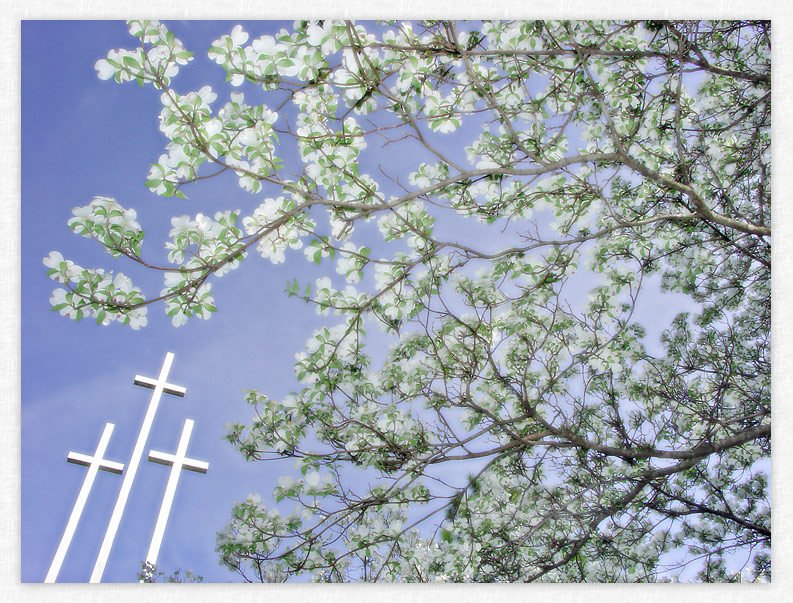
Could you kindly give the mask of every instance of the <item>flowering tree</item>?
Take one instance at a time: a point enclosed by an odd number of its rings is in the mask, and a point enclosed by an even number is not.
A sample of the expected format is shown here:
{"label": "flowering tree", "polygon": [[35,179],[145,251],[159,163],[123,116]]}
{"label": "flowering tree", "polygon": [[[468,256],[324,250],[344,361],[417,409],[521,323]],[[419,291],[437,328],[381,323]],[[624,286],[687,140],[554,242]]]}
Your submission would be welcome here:
{"label": "flowering tree", "polygon": [[[143,327],[148,305],[162,301],[175,326],[215,311],[210,287],[254,251],[276,264],[295,248],[330,274],[313,283],[290,280],[285,293],[314,305],[329,322],[311,335],[295,364],[297,391],[279,400],[252,390],[253,422],[229,426],[228,438],[247,460],[294,457],[298,473],[280,478],[271,507],[256,496],[237,504],[216,543],[223,562],[249,580],[283,580],[306,572],[319,581],[654,581],[691,567],[690,579],[713,581],[770,576],[770,24],[766,22],[441,22],[364,24],[297,21],[292,30],[253,39],[239,26],[211,45],[208,56],[224,69],[233,91],[221,107],[210,87],[180,95],[170,82],[193,58],[171,31],[155,21],[132,22],[137,49],[112,51],[95,65],[100,78],[154,86],[161,94],[160,128],[169,143],[148,174],[147,187],[161,196],[184,196],[187,185],[228,171],[256,199],[254,208],[172,218],[167,266],[156,266],[141,254],[143,231],[133,210],[102,196],[75,210],[70,227],[139,267],[166,271],[160,295],[147,297],[126,275],[82,268],[53,251],[44,261],[51,277],[63,284],[50,301],[62,315]],[[672,302],[688,308],[651,338],[634,315],[638,302],[659,303],[658,283]],[[269,104],[247,104],[244,90],[265,89]],[[299,113],[294,124],[278,113],[291,103]],[[298,151],[303,165],[286,165],[281,156]]]}

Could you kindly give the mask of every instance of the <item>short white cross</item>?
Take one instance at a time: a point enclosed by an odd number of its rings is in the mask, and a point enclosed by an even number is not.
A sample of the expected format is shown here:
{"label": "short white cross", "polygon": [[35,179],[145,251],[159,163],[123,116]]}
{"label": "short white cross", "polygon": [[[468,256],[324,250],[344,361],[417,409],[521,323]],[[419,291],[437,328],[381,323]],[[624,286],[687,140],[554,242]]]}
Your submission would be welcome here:
{"label": "short white cross", "polygon": [[169,478],[147,556],[145,561],[155,566],[165,529],[169,516],[181,470],[185,469],[201,473],[206,473],[208,469],[208,463],[186,457],[187,449],[194,423],[192,419],[186,419],[175,455],[152,450],[149,453],[148,461],[171,466]]}
{"label": "short white cross", "polygon": [[122,474],[124,468],[124,464],[107,460],[103,458],[115,425],[107,422],[93,457],[92,456],[70,451],[67,456],[67,462],[87,466],[88,470],[59,545],[44,582],[49,583],[55,582],[81,516],[90,491],[98,471],[101,470],[117,474]]}
{"label": "short white cross", "polygon": [[117,532],[141,458],[144,450],[159,403],[161,396],[163,392],[182,397],[187,393],[184,387],[173,385],[166,381],[173,361],[174,356],[171,352],[167,353],[158,378],[153,379],[136,375],[133,383],[154,390],[130,460],[127,471],[122,482],[121,488],[90,579],[91,584],[100,582]]}

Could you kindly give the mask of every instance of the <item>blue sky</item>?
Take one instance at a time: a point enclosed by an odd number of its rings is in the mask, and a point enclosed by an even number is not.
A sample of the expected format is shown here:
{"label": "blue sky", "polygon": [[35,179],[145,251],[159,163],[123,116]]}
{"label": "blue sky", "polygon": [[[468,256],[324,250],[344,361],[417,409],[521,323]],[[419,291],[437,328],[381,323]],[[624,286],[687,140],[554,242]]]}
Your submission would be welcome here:
{"label": "blue sky", "polygon": [[[256,491],[267,497],[279,468],[273,464],[247,464],[223,438],[225,422],[249,420],[252,411],[243,401],[242,388],[256,388],[278,397],[295,388],[291,360],[320,320],[309,307],[281,294],[294,270],[310,270],[300,253],[276,267],[251,255],[242,270],[228,275],[214,289],[219,312],[208,321],[194,321],[175,329],[160,307],[150,308],[147,327],[137,331],[115,324],[100,328],[89,319],[76,324],[48,310],[53,283],[41,261],[52,249],[84,266],[120,270],[132,276],[150,296],[161,288],[159,277],[138,273],[107,255],[97,243],[73,235],[66,225],[73,207],[88,204],[95,195],[114,197],[125,207],[134,207],[146,234],[143,251],[162,261],[166,251],[161,247],[173,216],[237,207],[250,211],[262,197],[249,195],[228,179],[187,190],[190,200],[159,198],[143,186],[149,164],[156,161],[166,141],[157,128],[158,93],[152,89],[98,80],[93,65],[112,48],[135,47],[124,22],[82,21],[26,21],[22,31],[22,582],[43,581],[87,469],[65,462],[68,451],[92,454],[107,421],[116,424],[105,458],[127,463],[152,391],[132,384],[135,374],[156,377],[167,351],[176,354],[169,381],[188,388],[185,398],[164,395],[146,448],[174,453],[185,418],[196,420],[188,455],[210,463],[207,475],[183,471],[158,563],[164,570],[193,569],[210,581],[235,581],[236,576],[218,565],[214,550],[215,532],[226,523],[233,503]],[[168,468],[143,460],[103,580],[109,582],[133,581],[147,550],[168,476]],[[100,471],[58,581],[88,581],[122,477]],[[175,80],[177,90],[197,89],[203,82],[221,86],[224,72],[204,58],[209,42],[232,29],[229,22],[181,22],[172,25],[186,46],[196,52],[196,61]],[[217,102],[225,102],[229,89],[223,88]],[[274,26],[262,23],[253,32]]]}

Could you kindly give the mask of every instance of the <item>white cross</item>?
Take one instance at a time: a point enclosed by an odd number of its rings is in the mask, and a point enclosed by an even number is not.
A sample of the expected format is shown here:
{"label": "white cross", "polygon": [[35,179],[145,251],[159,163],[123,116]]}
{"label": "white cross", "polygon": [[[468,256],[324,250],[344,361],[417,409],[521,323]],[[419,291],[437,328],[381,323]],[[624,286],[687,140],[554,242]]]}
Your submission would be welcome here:
{"label": "white cross", "polygon": [[[163,392],[182,397],[186,394],[186,388],[168,383],[164,381],[167,374],[163,377],[162,373],[159,378],[155,380],[145,376],[135,375],[134,384],[151,389],[156,390],[159,385]],[[169,353],[172,358],[173,354]]]}
{"label": "white cross", "polygon": [[173,385],[166,381],[173,361],[174,356],[171,352],[167,353],[158,378],[156,380],[136,375],[134,380],[134,384],[154,390],[125,475],[119,493],[111,518],[107,529],[90,579],[90,583],[97,583],[101,580],[129,495],[144,449],[146,445],[153,421],[163,392],[182,397],[187,392],[184,387]]}
{"label": "white cross", "polygon": [[176,454],[169,454],[153,450],[149,452],[148,461],[171,466],[169,478],[147,556],[145,561],[152,565],[156,564],[165,529],[169,516],[181,470],[185,469],[201,473],[206,473],[208,469],[208,463],[186,457],[187,449],[194,423],[192,419],[186,419],[178,445]]}
{"label": "white cross", "polygon": [[58,547],[44,582],[49,583],[55,582],[82,514],[87,499],[98,471],[101,470],[117,474],[122,474],[124,468],[123,464],[107,460],[103,458],[115,425],[107,422],[93,457],[83,454],[70,451],[67,456],[67,462],[87,466],[88,470]]}

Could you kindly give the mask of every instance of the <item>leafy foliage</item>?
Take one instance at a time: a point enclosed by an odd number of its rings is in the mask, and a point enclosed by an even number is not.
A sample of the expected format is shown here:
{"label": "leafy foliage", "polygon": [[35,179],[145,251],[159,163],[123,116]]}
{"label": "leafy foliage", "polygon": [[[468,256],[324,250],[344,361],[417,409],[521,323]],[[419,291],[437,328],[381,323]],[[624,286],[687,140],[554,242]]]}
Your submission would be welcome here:
{"label": "leafy foliage", "polygon": [[168,574],[158,568],[157,566],[144,561],[141,565],[141,571],[137,573],[137,578],[140,582],[149,583],[154,583],[158,582],[165,583],[199,583],[203,582],[203,577],[195,574],[189,570],[183,571],[179,569],[172,573]]}
{"label": "leafy foliage", "polygon": [[[186,185],[222,172],[234,172],[241,187],[265,198],[257,208],[175,217],[167,246],[173,267],[155,267],[141,256],[142,232],[133,212],[103,197],[76,211],[71,228],[142,266],[167,271],[160,296],[147,300],[126,278],[83,269],[54,252],[45,261],[51,276],[68,287],[54,291],[53,308],[70,317],[144,324],[147,305],[162,300],[175,326],[216,311],[210,290],[214,278],[238,267],[252,249],[276,264],[301,247],[308,262],[330,268],[313,284],[291,279],[285,292],[314,305],[329,323],[313,333],[294,365],[300,388],[280,401],[251,390],[252,423],[229,425],[228,438],[248,461],[293,457],[300,475],[281,477],[269,507],[257,495],[237,504],[216,543],[223,563],[249,580],[282,581],[307,572],[316,581],[649,581],[674,579],[689,566],[688,579],[711,581],[770,578],[770,24],[766,22],[444,22],[361,24],[331,21],[295,21],[293,29],[253,39],[239,26],[210,45],[209,56],[225,70],[229,85],[266,90],[269,105],[249,105],[237,90],[218,109],[212,88],[178,95],[169,82],[193,57],[162,23],[132,21],[129,28],[140,48],[113,51],[96,65],[100,78],[151,84],[161,91],[160,129],[169,141],[145,183],[157,195],[182,195]],[[642,304],[678,304],[682,310],[669,325],[639,324]],[[295,147],[304,165],[285,167],[284,154]],[[278,114],[288,102],[300,112],[292,124]]]}

